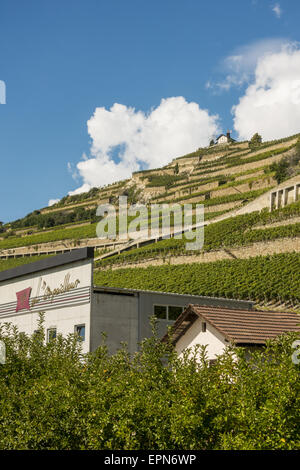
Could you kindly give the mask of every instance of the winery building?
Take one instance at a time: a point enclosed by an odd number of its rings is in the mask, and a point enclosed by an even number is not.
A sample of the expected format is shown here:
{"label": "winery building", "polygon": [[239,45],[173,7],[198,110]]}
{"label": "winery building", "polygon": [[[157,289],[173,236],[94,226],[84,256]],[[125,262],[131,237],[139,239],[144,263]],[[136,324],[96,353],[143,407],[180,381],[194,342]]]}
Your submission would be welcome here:
{"label": "winery building", "polygon": [[195,304],[211,308],[216,307],[234,310],[252,311],[252,302],[197,296],[129,289],[95,286],[93,282],[93,249],[87,247],[0,272],[0,323],[10,322],[26,333],[31,334],[36,330],[39,312],[44,312],[47,341],[60,333],[64,335],[76,332],[82,339],[83,353],[95,350],[102,343],[102,333],[106,334],[109,351],[113,353],[120,347],[120,342],[127,342],[130,353],[135,352],[141,339],[151,336],[150,318],[154,315],[158,318],[158,333],[163,337],[168,326],[173,324],[189,304]]}

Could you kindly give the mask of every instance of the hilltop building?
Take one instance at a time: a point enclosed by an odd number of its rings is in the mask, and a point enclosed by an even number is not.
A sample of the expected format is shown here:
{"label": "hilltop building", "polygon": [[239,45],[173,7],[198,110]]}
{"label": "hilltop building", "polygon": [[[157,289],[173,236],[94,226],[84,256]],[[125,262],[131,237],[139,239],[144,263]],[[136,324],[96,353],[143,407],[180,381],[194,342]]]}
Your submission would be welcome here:
{"label": "hilltop building", "polygon": [[227,131],[226,135],[224,134],[220,134],[216,139],[216,145],[222,145],[227,144],[233,142],[235,142],[235,140],[231,138],[230,131]]}

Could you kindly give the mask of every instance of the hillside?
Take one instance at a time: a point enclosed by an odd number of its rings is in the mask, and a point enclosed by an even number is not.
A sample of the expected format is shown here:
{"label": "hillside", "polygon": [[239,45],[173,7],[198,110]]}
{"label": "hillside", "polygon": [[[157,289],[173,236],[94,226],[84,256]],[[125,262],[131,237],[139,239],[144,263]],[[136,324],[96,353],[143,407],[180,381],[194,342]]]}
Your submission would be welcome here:
{"label": "hillside", "polygon": [[[0,270],[48,256],[84,246],[96,247],[95,279],[98,284],[142,288],[207,295],[216,295],[251,299],[266,305],[271,302],[288,303],[291,308],[298,308],[300,294],[294,284],[299,283],[300,223],[300,203],[298,195],[297,185],[300,181],[300,150],[298,141],[300,134],[275,141],[262,143],[255,146],[249,142],[236,142],[199,149],[191,154],[176,158],[163,168],[147,170],[134,173],[131,179],[122,181],[75,196],[66,196],[53,206],[37,210],[21,219],[2,225],[0,236]],[[96,235],[96,209],[99,204],[111,203],[116,204],[120,195],[127,195],[129,204],[140,202],[145,204],[180,203],[202,203],[205,208],[205,240],[203,248],[198,252],[185,251],[185,240],[171,239],[154,241],[145,236],[142,242],[129,245],[127,240],[99,240]],[[270,211],[271,192],[278,191],[284,195],[277,207]],[[144,227],[149,225],[146,217]],[[161,215],[157,215],[161,224]]]}

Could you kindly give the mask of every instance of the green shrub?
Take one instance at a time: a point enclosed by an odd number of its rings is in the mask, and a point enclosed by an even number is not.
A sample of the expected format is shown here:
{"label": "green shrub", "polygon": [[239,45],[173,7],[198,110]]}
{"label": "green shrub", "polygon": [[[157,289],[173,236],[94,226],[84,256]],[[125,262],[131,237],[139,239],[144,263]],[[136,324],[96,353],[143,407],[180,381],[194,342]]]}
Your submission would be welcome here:
{"label": "green shrub", "polygon": [[278,162],[279,163],[275,162],[271,165],[270,166],[270,170],[274,172],[274,177],[276,180],[278,184],[279,184],[285,180],[288,174],[288,172],[289,164],[287,159],[284,158]]}
{"label": "green shrub", "polygon": [[259,147],[262,142],[262,137],[257,133],[255,133],[251,139],[249,143],[249,147],[252,149]]}
{"label": "green shrub", "polygon": [[46,344],[44,327],[42,318],[35,334],[30,337],[9,326],[1,326],[0,337],[7,346],[7,363],[1,366],[0,385],[0,450],[77,450],[181,450],[244,449],[267,450],[300,449],[299,425],[300,394],[299,367],[291,361],[291,344],[296,336],[290,334],[269,342],[265,349],[255,352],[249,362],[243,349],[233,349],[230,345],[217,359],[214,365],[210,368],[205,348],[199,347],[193,352],[186,351],[182,358],[178,358],[170,344],[161,342],[154,329],[154,336],[142,342],[140,349],[135,355],[130,356],[125,345],[114,355],[109,355],[105,344],[86,357],[82,357],[79,343],[73,334],[64,339],[61,335]]}

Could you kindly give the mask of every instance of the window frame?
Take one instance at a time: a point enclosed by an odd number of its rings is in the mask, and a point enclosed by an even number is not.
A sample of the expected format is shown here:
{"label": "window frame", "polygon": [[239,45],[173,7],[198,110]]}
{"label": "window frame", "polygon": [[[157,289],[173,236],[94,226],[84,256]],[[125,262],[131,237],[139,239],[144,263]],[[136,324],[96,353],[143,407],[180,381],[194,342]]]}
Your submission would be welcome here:
{"label": "window frame", "polygon": [[[167,305],[159,304],[153,304],[153,314],[158,320],[162,320],[166,321],[168,316],[168,307]],[[155,307],[164,307],[166,310],[166,318],[158,318],[155,313]]]}
{"label": "window frame", "polygon": [[[177,317],[184,311],[185,307],[180,305],[159,304],[153,304],[153,314],[158,320],[169,321],[177,321],[175,320],[169,319],[169,309],[170,307],[181,308],[181,312]],[[166,308],[166,318],[158,318],[155,314],[155,307],[162,307]]]}
{"label": "window frame", "polygon": [[[83,343],[85,340],[86,336],[86,332],[85,327],[86,329],[86,324],[84,323],[85,324],[81,323],[83,324],[78,324],[74,325],[74,333],[77,334],[79,340],[80,339]],[[84,335],[83,339],[82,336],[78,333],[77,328],[81,328],[79,327],[84,327]]]}
{"label": "window frame", "polygon": [[[46,339],[47,337],[47,343],[48,343],[54,339],[56,339],[57,335],[57,328],[56,326],[52,326],[48,328],[47,329],[47,334]],[[55,336],[51,338],[49,336],[50,331],[55,331]],[[37,331],[39,330],[34,330]]]}
{"label": "window frame", "polygon": [[[176,321],[176,320],[180,314],[184,311],[185,307],[178,305],[168,305],[167,312],[167,317],[168,321]],[[172,307],[181,308],[181,311],[177,316],[175,320],[171,319],[169,319],[169,308]]]}

